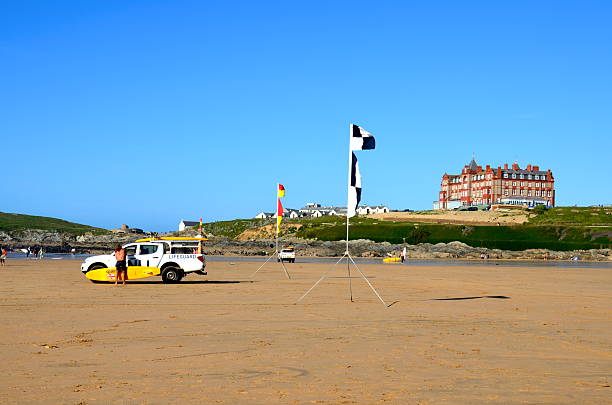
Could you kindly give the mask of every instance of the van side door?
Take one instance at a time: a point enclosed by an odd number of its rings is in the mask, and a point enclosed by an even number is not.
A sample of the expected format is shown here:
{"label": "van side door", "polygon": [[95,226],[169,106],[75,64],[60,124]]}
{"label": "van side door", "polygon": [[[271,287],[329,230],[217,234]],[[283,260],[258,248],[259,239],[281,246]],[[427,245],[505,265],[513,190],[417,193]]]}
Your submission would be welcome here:
{"label": "van side door", "polygon": [[150,244],[140,244],[139,249],[136,255],[140,266],[149,267],[158,267],[162,257],[163,253],[163,248],[162,244],[152,243]]}

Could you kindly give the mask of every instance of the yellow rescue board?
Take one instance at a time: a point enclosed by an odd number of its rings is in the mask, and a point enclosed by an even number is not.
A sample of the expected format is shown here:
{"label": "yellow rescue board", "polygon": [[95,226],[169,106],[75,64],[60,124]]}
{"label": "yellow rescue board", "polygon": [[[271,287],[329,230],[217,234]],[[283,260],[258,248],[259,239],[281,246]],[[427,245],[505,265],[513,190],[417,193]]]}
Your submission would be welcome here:
{"label": "yellow rescue board", "polygon": [[399,257],[392,257],[388,258],[384,258],[383,261],[385,263],[392,263],[401,262],[401,258]]}
{"label": "yellow rescue board", "polygon": [[172,241],[207,241],[208,239],[200,237],[154,237],[150,238],[145,238],[136,240],[136,242],[147,242],[163,240]]}
{"label": "yellow rescue board", "polygon": [[[158,275],[160,274],[160,269],[156,267],[134,266],[129,266],[127,273],[127,280],[132,280],[145,278]],[[115,266],[110,268],[105,268],[93,270],[90,271],[85,274],[87,278],[96,281],[114,282],[116,280],[117,272]]]}

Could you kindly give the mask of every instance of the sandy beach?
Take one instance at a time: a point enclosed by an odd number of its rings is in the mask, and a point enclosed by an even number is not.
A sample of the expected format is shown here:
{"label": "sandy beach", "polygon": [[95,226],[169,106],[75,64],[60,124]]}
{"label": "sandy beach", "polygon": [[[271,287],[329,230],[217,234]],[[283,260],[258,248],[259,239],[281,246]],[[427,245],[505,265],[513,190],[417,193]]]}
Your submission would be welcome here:
{"label": "sandy beach", "polygon": [[352,284],[355,302],[350,303],[346,266],[337,269],[297,306],[292,304],[329,268],[328,264],[288,264],[293,280],[287,280],[277,262],[264,267],[251,282],[249,276],[260,264],[245,262],[209,262],[209,277],[190,275],[180,284],[168,285],[154,278],[120,287],[92,283],[79,272],[80,260],[9,260],[2,271],[0,349],[0,403],[105,404],[219,403],[224,404],[524,404],[612,404],[612,271],[608,268],[544,268],[540,267],[367,265],[360,266],[390,306],[384,307],[364,282],[353,273]]}

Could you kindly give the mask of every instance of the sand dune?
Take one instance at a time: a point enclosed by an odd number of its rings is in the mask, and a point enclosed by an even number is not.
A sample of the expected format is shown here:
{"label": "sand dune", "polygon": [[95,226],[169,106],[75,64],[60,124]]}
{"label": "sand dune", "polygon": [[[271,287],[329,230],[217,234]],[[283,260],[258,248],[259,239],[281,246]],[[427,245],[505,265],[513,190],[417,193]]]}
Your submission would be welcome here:
{"label": "sand dune", "polygon": [[413,212],[392,212],[381,214],[372,214],[367,216],[376,219],[394,221],[409,221],[431,223],[458,224],[477,225],[513,225],[525,223],[529,218],[528,213],[521,210],[474,211],[452,211],[440,210],[438,211],[429,211],[425,213]]}
{"label": "sand dune", "polygon": [[259,264],[210,262],[208,279],[193,274],[177,285],[164,285],[157,278],[120,287],[91,283],[80,274],[78,261],[12,261],[0,270],[4,276],[1,291],[0,397],[2,403],[105,404],[145,403],[298,404],[452,404],[495,403],[596,404],[611,403],[612,338],[610,333],[612,272],[608,269],[588,269],[440,266],[365,265],[361,267],[391,307],[385,308],[359,278],[351,279],[356,302],[349,302],[345,266],[341,266],[298,305],[291,305],[329,266],[324,264],[288,264],[293,280],[286,280],[277,262],[261,270],[252,283],[248,277]]}

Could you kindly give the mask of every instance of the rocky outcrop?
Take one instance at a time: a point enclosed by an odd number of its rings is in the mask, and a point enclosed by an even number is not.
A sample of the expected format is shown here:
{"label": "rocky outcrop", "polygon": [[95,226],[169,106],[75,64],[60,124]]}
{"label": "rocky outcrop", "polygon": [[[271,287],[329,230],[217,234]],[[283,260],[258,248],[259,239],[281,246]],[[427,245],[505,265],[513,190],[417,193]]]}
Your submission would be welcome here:
{"label": "rocky outcrop", "polygon": [[[548,260],[567,260],[576,256],[583,260],[604,261],[612,261],[612,249],[600,249],[569,251],[553,251],[545,249],[530,249],[522,251],[514,251],[471,247],[461,242],[437,243],[439,244],[422,243],[415,245],[406,245],[408,258],[415,259],[477,259],[486,254],[491,259],[543,260],[546,256]],[[79,253],[96,253],[109,251],[118,243],[127,243],[143,237],[145,235],[108,233],[104,234],[87,233],[79,236],[69,234],[47,231],[28,230],[16,232],[0,232],[0,246],[14,249],[43,246],[47,252],[70,252],[73,248]],[[274,252],[275,239],[239,240],[208,235],[209,240],[205,245],[205,252],[210,255],[243,256],[266,256]],[[346,243],[342,241],[329,241],[307,240],[295,238],[281,238],[281,246],[290,245],[294,246],[298,256],[331,257],[338,257],[344,254]],[[375,258],[399,255],[404,245],[385,242],[379,243],[368,240],[351,240],[350,245],[351,254],[356,257]]]}
{"label": "rocky outcrop", "polygon": [[33,230],[31,229],[9,232],[0,231],[0,245],[7,248],[16,249],[31,247],[43,247],[47,252],[68,253],[73,249],[80,253],[95,253],[109,250],[119,243],[127,243],[143,237],[145,235],[111,233],[99,234],[87,233],[80,235],[75,235],[61,232],[41,230]]}
{"label": "rocky outcrop", "polygon": [[[532,249],[521,251],[513,251],[472,247],[461,242],[452,242],[434,244],[424,243],[413,245],[406,245],[408,258],[417,259],[452,259],[456,258],[467,259],[480,259],[483,254],[488,255],[488,259],[507,259],[542,260],[546,257],[550,260],[567,260],[576,256],[583,260],[604,261],[612,261],[612,249],[600,249],[569,251],[560,252],[543,249]],[[274,250],[274,239],[251,241],[238,241],[230,239],[211,236],[205,247],[207,254],[244,256],[253,255],[270,255]],[[294,246],[299,256],[331,257],[341,257],[345,251],[346,243],[342,241],[329,242],[291,238],[281,240],[282,246],[289,245]],[[404,245],[385,242],[379,243],[367,240],[354,240],[349,242],[351,254],[356,257],[373,258],[399,255]]]}

